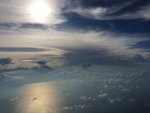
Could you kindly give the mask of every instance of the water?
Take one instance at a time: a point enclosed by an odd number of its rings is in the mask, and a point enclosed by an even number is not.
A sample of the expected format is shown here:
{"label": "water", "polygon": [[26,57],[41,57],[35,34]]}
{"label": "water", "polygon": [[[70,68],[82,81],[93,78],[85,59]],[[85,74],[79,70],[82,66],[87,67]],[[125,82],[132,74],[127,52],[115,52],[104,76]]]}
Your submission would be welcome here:
{"label": "water", "polygon": [[25,71],[17,71],[6,73],[5,72],[6,80],[0,82],[0,113],[93,113],[128,113],[150,113],[150,84],[149,79],[150,81],[150,75],[148,71],[137,70],[127,69],[120,70],[112,68],[100,67],[93,67],[86,69],[79,67],[73,66],[75,67],[65,67],[61,68],[51,71],[31,71],[33,70]]}

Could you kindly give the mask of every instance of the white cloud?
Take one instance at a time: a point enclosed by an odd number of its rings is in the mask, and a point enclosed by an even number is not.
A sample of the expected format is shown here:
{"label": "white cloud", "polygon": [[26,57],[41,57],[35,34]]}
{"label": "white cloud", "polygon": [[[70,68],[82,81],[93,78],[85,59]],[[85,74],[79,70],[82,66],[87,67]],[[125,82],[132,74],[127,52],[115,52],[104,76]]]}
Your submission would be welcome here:
{"label": "white cloud", "polygon": [[[135,0],[135,1],[124,3],[126,4],[121,4],[116,6],[108,7],[102,7],[98,6],[100,7],[88,8],[84,8],[80,6],[76,7],[72,9],[69,9],[65,12],[73,12],[83,16],[84,17],[93,19],[102,20],[109,20],[124,19],[124,20],[129,19],[141,19],[150,20],[150,5],[145,6],[135,9],[137,10],[132,12],[132,11],[124,13],[118,14],[117,15],[113,13],[116,13],[121,10],[135,3],[137,1]],[[110,15],[113,14],[115,15]]]}
{"label": "white cloud", "polygon": [[[63,52],[75,49],[80,49],[93,48],[97,51],[102,50],[102,49],[107,50],[106,55],[118,55],[124,57],[132,57],[136,54],[141,54],[145,56],[149,53],[144,50],[145,49],[137,48],[131,48],[133,44],[139,43],[137,42],[148,40],[148,38],[143,36],[141,37],[140,35],[118,34],[106,31],[98,31],[100,32],[90,30],[84,31],[76,30],[72,31],[66,30],[68,31],[61,31],[53,29],[54,28],[47,30],[33,29],[29,29],[9,30],[3,30],[3,34],[2,32],[1,35],[0,47],[25,47],[30,48],[28,47],[36,48],[40,48],[49,49],[54,48],[63,50]],[[48,54],[48,51],[44,53]]]}
{"label": "white cloud", "polygon": [[140,9],[137,13],[143,17],[144,19],[149,20],[150,20],[150,5],[144,7],[142,7],[141,10]]}
{"label": "white cloud", "polygon": [[[87,18],[102,20],[106,20],[125,19],[131,19],[140,18],[148,20],[150,19],[150,13],[149,15],[150,7],[150,6],[145,6],[138,9],[134,12],[122,13],[124,14],[110,16],[110,14],[116,13],[117,12],[135,3],[136,1],[136,0],[129,2],[123,3],[125,4],[120,4],[115,6],[107,7],[99,7],[101,6],[94,8],[84,8],[78,4],[76,8],[72,6],[71,2],[64,0],[42,0],[46,3],[47,3],[50,9],[51,14],[42,22],[40,23],[47,23],[51,25],[58,24],[68,21],[67,20],[64,16],[61,15],[64,13],[70,12],[74,12]],[[27,1],[17,0],[1,0],[0,3],[0,22],[4,22],[21,23],[37,23],[38,21],[38,19],[32,18],[31,17],[29,10],[32,3],[33,5],[36,0]],[[66,10],[61,10],[65,7],[67,7]]]}
{"label": "white cloud", "polygon": [[93,18],[98,19],[103,16],[104,16],[105,13],[106,15],[107,9],[107,8],[98,7],[96,8],[85,8],[80,7],[66,11],[69,12],[71,12],[69,11],[77,13],[83,16],[89,18]]}
{"label": "white cloud", "polygon": [[86,31],[72,31],[68,32],[60,31],[51,31],[50,36],[50,37],[54,37],[50,39],[47,39],[47,42],[44,42],[43,45],[50,45],[54,47],[65,48],[88,48],[93,47],[98,50],[102,48],[106,49],[109,51],[108,54],[115,54],[128,56],[133,55],[139,53],[145,54],[144,51],[145,50],[133,48],[132,49],[130,48],[129,47],[137,43],[137,42],[147,40],[147,38],[142,38],[142,39],[137,35],[138,36],[124,34],[124,35],[115,34],[110,32],[104,32]]}
{"label": "white cloud", "polygon": [[110,17],[106,18],[107,19],[142,19],[148,21],[150,20],[150,12],[149,14],[150,10],[150,5],[148,5],[143,7],[137,8],[137,10],[133,12],[129,12],[122,14]]}
{"label": "white cloud", "polygon": [[[1,0],[0,3],[0,22],[5,22],[22,23],[35,23],[39,22],[38,19],[39,18],[34,18],[34,19],[32,18],[29,10],[32,3],[33,5],[35,1],[38,1],[36,0],[25,1],[19,0]],[[43,22],[41,20],[41,23],[47,23],[52,25],[54,24],[58,24],[66,21],[66,19],[62,16],[61,15],[61,10],[64,6],[64,0],[43,0],[49,7],[51,13],[49,15]]]}

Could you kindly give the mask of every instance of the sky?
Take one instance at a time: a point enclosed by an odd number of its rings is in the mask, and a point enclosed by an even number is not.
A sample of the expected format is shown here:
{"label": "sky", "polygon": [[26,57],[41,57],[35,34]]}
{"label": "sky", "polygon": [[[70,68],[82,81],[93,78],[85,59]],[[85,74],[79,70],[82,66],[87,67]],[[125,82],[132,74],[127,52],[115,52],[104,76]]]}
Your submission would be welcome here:
{"label": "sky", "polygon": [[27,1],[19,0],[0,0],[0,57],[11,57],[15,59],[20,58],[33,58],[43,56],[56,56],[56,57],[60,56],[71,62],[80,63],[110,63],[134,61],[149,61],[150,59],[150,0],[25,0]]}

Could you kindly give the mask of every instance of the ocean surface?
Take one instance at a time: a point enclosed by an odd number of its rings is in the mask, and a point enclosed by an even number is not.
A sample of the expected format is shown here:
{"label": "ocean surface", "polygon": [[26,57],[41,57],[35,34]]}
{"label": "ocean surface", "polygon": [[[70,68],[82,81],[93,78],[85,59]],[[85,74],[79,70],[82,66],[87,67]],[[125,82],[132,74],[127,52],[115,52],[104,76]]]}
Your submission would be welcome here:
{"label": "ocean surface", "polygon": [[143,69],[135,67],[123,67],[93,65],[88,67],[76,66],[66,66],[60,67],[50,70],[20,70],[12,71],[1,73],[0,80],[0,113],[150,113],[150,73],[148,69]]}

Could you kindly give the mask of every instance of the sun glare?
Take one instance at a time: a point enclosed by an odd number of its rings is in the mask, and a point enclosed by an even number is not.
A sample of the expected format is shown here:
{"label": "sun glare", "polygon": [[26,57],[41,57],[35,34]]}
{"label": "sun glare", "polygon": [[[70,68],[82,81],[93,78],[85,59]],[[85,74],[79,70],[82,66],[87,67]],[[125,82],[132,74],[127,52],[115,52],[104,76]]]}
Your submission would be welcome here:
{"label": "sun glare", "polygon": [[38,0],[34,2],[30,5],[29,10],[30,14],[32,18],[33,19],[38,22],[43,22],[47,19],[51,12],[50,8],[48,4],[49,3],[45,3],[47,2],[43,0]]}

